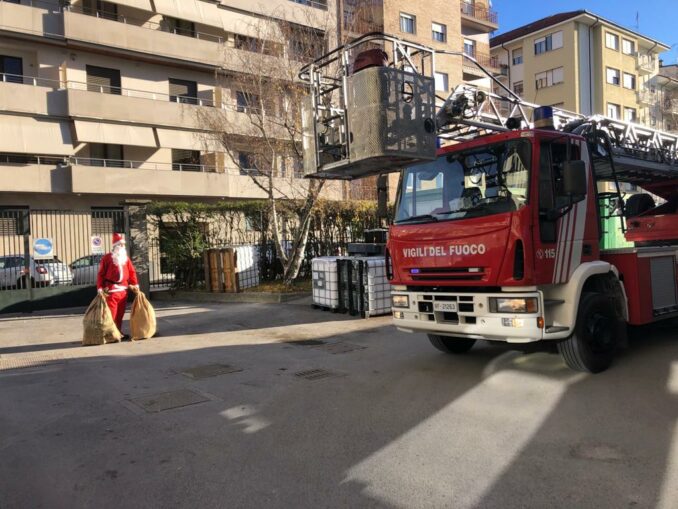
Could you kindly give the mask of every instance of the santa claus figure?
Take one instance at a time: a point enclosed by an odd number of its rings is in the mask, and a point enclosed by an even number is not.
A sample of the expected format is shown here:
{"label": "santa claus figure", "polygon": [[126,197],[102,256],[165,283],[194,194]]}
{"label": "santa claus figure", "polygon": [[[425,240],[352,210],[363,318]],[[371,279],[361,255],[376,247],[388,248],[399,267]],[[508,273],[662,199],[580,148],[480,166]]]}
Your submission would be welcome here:
{"label": "santa claus figure", "polygon": [[[127,254],[125,238],[123,234],[113,233],[112,251],[105,255],[101,261],[97,278],[97,291],[105,295],[114,320],[118,329],[122,334],[122,323],[126,307],[128,289],[138,290],[138,284],[137,275],[132,263]],[[123,336],[124,340],[129,336]]]}

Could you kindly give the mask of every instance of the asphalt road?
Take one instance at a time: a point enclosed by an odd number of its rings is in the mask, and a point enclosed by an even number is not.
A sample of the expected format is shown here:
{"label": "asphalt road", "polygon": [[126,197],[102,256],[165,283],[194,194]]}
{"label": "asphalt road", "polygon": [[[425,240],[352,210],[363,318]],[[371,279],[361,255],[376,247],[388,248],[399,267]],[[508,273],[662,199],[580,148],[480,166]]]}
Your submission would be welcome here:
{"label": "asphalt road", "polygon": [[435,507],[464,508],[678,508],[678,335],[675,326],[643,330],[608,373],[592,376],[570,372],[555,354],[513,352],[499,345],[479,344],[466,356],[452,357],[435,351],[424,337],[396,332],[387,317],[365,320],[314,310],[304,302],[280,305],[169,306],[159,311],[161,336],[148,341],[79,348],[80,316],[0,320],[0,508],[290,508]]}

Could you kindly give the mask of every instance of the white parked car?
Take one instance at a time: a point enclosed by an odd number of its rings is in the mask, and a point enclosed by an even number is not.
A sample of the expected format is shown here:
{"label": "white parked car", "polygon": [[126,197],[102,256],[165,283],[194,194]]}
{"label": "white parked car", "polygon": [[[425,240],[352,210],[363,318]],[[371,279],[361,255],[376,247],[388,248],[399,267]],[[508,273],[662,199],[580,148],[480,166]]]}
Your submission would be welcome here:
{"label": "white parked car", "polygon": [[36,260],[30,256],[30,270],[26,269],[23,255],[6,255],[0,257],[0,289],[19,288],[27,288],[29,284],[33,287],[41,287],[71,284],[72,279],[72,275],[68,266],[60,261],[56,256],[51,259],[45,260]]}
{"label": "white parked car", "polygon": [[70,266],[72,274],[72,283],[75,285],[95,285],[98,271],[103,255],[89,255],[75,260]]}

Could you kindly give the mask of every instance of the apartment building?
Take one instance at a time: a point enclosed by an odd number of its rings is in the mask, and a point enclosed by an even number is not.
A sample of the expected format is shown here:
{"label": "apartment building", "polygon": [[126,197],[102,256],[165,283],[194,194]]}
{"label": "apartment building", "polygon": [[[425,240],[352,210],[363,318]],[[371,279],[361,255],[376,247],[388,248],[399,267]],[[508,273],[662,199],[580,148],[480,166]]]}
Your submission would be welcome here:
{"label": "apartment building", "polygon": [[[334,0],[152,0],[0,0],[0,207],[79,208],[116,206],[130,198],[200,200],[263,198],[263,191],[229,158],[225,157],[219,145],[205,141],[209,137],[197,111],[225,110],[234,124],[247,123],[243,92],[230,85],[243,58],[257,58],[259,26],[284,19],[301,30],[335,31],[337,6]],[[280,177],[279,188],[302,186],[301,165],[282,161],[275,170]],[[342,185],[330,183],[324,191],[326,198],[343,198]],[[297,40],[279,50],[292,52]],[[241,162],[248,159],[246,150],[237,156]],[[258,141],[252,137],[244,146]]]}
{"label": "apartment building", "polygon": [[[340,11],[340,37],[344,42],[373,31],[383,32],[439,50],[462,52],[472,57],[492,73],[499,73],[498,60],[490,55],[489,34],[498,29],[498,15],[491,8],[488,2],[479,0],[461,0],[457,1],[441,0],[415,1],[397,0],[341,0]],[[436,94],[445,98],[457,85],[468,83],[490,89],[490,79],[471,62],[458,56],[436,54],[435,82]],[[375,178],[352,184],[352,196],[372,198],[376,189]],[[391,177],[392,185],[396,177]]]}
{"label": "apartment building", "polygon": [[528,102],[559,107],[584,114],[603,114],[609,117],[650,124],[650,105],[644,91],[658,71],[658,55],[669,48],[663,43],[628,29],[585,10],[555,14],[491,38],[491,55],[498,58],[501,69],[500,78],[504,84]]}

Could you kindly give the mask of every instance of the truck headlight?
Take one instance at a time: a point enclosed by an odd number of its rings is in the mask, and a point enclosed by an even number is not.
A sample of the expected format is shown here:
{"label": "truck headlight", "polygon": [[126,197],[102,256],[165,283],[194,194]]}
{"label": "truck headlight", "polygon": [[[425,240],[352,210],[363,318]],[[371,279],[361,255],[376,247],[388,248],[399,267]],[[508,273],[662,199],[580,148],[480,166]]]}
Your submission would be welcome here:
{"label": "truck headlight", "polygon": [[393,295],[392,298],[392,306],[395,308],[409,308],[409,296],[407,295]]}
{"label": "truck headlight", "polygon": [[491,297],[489,300],[490,311],[494,313],[538,313],[538,299],[533,297],[527,298],[501,298]]}

